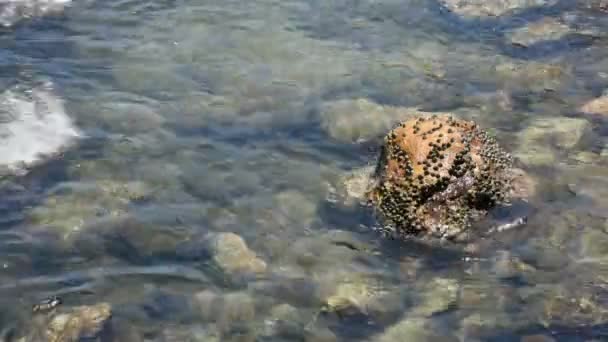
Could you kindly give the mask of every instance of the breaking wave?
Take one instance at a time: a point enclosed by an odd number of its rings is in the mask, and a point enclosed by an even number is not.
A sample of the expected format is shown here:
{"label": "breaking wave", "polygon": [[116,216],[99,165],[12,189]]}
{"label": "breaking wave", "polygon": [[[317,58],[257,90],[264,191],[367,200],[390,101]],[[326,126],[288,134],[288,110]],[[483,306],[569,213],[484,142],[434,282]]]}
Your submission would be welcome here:
{"label": "breaking wave", "polygon": [[26,173],[27,169],[60,153],[73,144],[82,135],[65,111],[63,100],[54,94],[51,83],[47,82],[40,86],[23,90],[19,86],[9,89],[0,94],[0,176],[7,173],[21,175]]}
{"label": "breaking wave", "polygon": [[6,27],[10,27],[23,19],[43,16],[49,14],[59,13],[63,11],[66,6],[72,1],[70,0],[0,0],[0,26]]}

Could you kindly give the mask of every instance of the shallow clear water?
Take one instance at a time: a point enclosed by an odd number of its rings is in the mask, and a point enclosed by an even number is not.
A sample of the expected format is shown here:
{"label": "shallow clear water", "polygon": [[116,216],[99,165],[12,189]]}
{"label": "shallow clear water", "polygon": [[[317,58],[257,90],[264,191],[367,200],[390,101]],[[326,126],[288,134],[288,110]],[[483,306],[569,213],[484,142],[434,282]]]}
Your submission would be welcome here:
{"label": "shallow clear water", "polygon": [[[555,1],[489,17],[448,10],[435,0],[326,1],[302,0],[204,1],[77,0],[58,16],[26,19],[0,33],[0,83],[3,91],[50,81],[54,96],[64,101],[60,111],[70,117],[81,136],[60,155],[34,166],[26,175],[5,177],[0,185],[0,326],[25,334],[30,329],[31,305],[50,295],[61,295],[65,306],[110,302],[123,341],[405,341],[514,341],[537,334],[560,341],[608,340],[608,143],[608,108],[595,114],[581,108],[608,89],[607,15],[590,1]],[[344,177],[373,163],[379,139],[401,116],[392,106],[447,112],[477,121],[510,150],[537,185],[525,209],[531,213],[527,225],[467,245],[387,241],[374,232],[375,221],[369,211],[344,197]],[[224,231],[238,234],[250,249],[236,258],[253,259],[241,270],[229,254],[241,246],[213,247],[208,238]],[[550,32],[531,33],[530,23],[551,19]],[[346,310],[334,302],[344,297],[351,301]]]}

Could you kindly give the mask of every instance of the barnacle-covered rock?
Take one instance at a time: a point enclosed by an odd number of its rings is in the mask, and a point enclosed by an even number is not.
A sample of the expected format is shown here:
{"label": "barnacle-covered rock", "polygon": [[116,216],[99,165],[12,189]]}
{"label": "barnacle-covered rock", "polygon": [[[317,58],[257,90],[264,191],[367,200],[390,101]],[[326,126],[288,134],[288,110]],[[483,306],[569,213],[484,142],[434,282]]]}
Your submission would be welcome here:
{"label": "barnacle-covered rock", "polygon": [[423,235],[451,239],[457,238],[467,231],[474,219],[481,217],[491,208],[497,204],[507,200],[510,193],[512,157],[502,149],[493,138],[483,131],[473,122],[456,119],[448,115],[433,115],[407,120],[389,132],[385,139],[375,173],[376,183],[369,193],[369,199],[378,210],[383,218],[388,221],[384,231],[394,236]]}

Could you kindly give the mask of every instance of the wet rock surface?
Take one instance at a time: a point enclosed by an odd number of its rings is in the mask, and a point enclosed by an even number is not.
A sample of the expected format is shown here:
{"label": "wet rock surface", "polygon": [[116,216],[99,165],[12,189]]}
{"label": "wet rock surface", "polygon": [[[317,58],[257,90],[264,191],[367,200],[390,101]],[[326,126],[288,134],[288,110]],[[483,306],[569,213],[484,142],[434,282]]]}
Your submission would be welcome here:
{"label": "wet rock surface", "polygon": [[226,294],[220,294],[207,290],[197,293],[194,297],[195,304],[199,310],[201,317],[204,321],[214,323],[220,333],[228,336],[232,330],[240,329],[249,330],[251,324],[255,318],[256,311],[254,299],[248,294],[243,292],[237,292]]}
{"label": "wet rock surface", "polygon": [[41,341],[56,342],[74,342],[86,340],[97,341],[112,341],[112,332],[110,326],[110,321],[112,314],[111,306],[107,303],[101,303],[96,305],[86,306],[79,306],[70,308],[60,309],[56,312],[47,314],[40,314],[42,317],[36,317],[34,321],[34,325],[28,335],[18,340],[25,342],[37,342]]}
{"label": "wet rock surface", "polygon": [[510,187],[511,177],[509,173],[512,161],[510,155],[497,145],[496,141],[472,122],[455,119],[448,115],[421,117],[404,122],[387,134],[377,166],[377,184],[370,193],[370,199],[383,215],[395,228],[389,228],[388,233],[396,236],[423,235],[453,239],[467,230],[470,226],[471,220],[506,199]]}

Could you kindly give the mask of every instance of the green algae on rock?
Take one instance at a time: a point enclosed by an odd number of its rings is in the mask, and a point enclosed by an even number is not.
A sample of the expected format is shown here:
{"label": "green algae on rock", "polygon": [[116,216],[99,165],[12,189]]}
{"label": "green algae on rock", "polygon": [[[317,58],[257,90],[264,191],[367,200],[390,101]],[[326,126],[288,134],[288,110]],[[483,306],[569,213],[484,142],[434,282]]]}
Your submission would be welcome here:
{"label": "green algae on rock", "polygon": [[449,239],[457,239],[470,228],[472,221],[483,216],[491,208],[500,203],[507,201],[510,194],[512,157],[500,147],[496,141],[473,122],[456,119],[446,114],[414,118],[402,123],[386,135],[376,170],[376,183],[369,193],[369,200],[387,222],[381,231],[395,237],[421,235]]}

